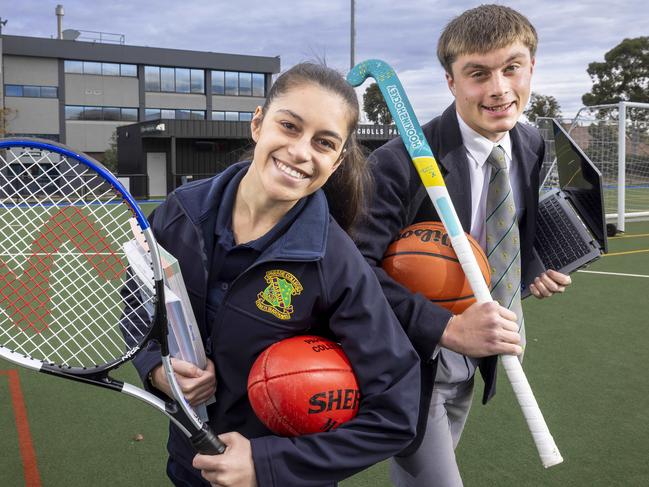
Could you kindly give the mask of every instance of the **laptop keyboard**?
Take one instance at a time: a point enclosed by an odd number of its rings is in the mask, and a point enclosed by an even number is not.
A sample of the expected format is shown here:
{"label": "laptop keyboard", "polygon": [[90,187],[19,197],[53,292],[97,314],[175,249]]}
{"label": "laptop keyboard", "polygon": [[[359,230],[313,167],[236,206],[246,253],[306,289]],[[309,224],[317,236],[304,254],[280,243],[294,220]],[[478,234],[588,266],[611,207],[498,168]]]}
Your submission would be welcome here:
{"label": "laptop keyboard", "polygon": [[537,222],[536,243],[536,249],[547,268],[558,270],[570,263],[587,254],[590,250],[570,221],[558,201],[552,198],[543,202],[539,207],[539,217]]}

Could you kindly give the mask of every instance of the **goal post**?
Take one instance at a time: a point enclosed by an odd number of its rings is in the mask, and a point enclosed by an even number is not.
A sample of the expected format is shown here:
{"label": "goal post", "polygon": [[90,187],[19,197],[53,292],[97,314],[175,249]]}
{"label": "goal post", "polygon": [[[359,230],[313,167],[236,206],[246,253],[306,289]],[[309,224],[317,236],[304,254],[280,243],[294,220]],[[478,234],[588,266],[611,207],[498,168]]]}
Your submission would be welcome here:
{"label": "goal post", "polygon": [[[625,231],[625,222],[634,219],[649,219],[649,103],[620,102],[612,104],[582,107],[572,120],[562,120],[563,125],[574,140],[600,170],[603,176],[604,198],[607,221],[616,223],[619,231]],[[554,155],[554,143],[550,118],[538,118],[537,124],[546,141],[546,158],[541,176],[543,183],[541,190],[558,186]]]}

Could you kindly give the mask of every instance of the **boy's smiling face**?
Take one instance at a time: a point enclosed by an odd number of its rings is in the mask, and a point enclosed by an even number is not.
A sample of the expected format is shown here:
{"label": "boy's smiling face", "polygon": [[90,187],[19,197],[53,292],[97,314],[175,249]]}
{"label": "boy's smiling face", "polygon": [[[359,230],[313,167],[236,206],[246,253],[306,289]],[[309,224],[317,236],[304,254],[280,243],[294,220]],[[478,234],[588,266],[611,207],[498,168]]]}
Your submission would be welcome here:
{"label": "boy's smiling face", "polygon": [[456,109],[464,121],[474,130],[495,143],[502,138],[506,132],[513,128],[523,111],[529,99],[535,59],[531,57],[529,49],[519,41],[506,47],[483,53],[462,54],[451,64],[452,74],[446,73],[447,83],[456,100]]}

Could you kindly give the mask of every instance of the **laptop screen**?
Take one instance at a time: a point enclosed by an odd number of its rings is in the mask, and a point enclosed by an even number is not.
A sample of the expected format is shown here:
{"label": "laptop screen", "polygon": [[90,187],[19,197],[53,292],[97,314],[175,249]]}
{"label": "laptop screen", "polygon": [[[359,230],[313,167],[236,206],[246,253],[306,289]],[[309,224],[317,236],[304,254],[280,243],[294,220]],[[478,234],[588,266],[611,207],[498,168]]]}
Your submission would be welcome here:
{"label": "laptop screen", "polygon": [[565,192],[575,206],[582,219],[602,248],[607,253],[606,225],[603,198],[602,177],[601,173],[557,121],[553,119],[553,127],[560,188]]}

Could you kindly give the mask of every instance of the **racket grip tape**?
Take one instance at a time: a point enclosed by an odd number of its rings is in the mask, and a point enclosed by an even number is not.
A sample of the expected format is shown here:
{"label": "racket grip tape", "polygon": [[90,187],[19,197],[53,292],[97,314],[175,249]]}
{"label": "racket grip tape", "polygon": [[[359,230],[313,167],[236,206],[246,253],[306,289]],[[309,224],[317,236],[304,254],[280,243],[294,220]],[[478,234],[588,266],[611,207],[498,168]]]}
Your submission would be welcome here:
{"label": "racket grip tape", "polygon": [[205,425],[203,425],[202,429],[191,437],[191,442],[196,451],[201,454],[210,455],[223,454],[227,446]]}

